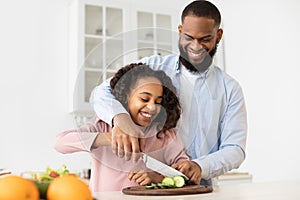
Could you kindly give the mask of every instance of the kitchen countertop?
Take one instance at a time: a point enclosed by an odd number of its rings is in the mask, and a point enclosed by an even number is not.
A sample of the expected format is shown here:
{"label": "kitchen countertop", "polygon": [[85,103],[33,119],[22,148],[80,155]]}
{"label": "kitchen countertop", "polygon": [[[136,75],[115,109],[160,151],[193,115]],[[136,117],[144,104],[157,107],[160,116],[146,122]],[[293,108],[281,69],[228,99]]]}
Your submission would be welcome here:
{"label": "kitchen countertop", "polygon": [[131,199],[141,200],[145,199],[149,200],[160,199],[185,200],[223,200],[281,200],[285,199],[292,200],[300,200],[300,180],[296,180],[294,181],[281,181],[275,182],[253,183],[249,183],[233,184],[214,186],[214,190],[212,193],[196,194],[189,195],[155,196],[149,196],[127,195],[120,192],[104,192],[95,194],[94,197],[99,200],[101,199],[120,200],[124,199],[127,200]]}

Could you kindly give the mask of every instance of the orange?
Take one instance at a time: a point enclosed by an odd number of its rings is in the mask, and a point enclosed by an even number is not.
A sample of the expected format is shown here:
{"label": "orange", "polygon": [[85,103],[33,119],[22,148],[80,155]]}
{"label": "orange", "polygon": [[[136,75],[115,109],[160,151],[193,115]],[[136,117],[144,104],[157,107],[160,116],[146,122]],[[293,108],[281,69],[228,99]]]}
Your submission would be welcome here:
{"label": "orange", "polygon": [[39,194],[38,189],[33,182],[20,176],[14,175],[8,175],[1,178],[0,179],[0,199],[3,200],[39,200]]}
{"label": "orange", "polygon": [[92,195],[90,190],[87,184],[82,180],[75,176],[69,175],[65,175],[54,179],[50,184],[47,191],[47,200],[93,200]]}

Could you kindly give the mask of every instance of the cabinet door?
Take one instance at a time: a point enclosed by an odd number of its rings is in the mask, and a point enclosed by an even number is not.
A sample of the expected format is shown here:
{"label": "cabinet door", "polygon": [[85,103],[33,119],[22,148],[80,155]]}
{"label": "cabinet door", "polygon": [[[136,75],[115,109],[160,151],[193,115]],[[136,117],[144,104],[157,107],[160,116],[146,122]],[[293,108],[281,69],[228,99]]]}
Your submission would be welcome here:
{"label": "cabinet door", "polygon": [[137,54],[139,59],[140,59],[146,56],[150,56],[155,54],[162,55],[166,55],[174,52],[173,51],[172,45],[174,41],[172,41],[172,33],[173,33],[171,21],[172,21],[172,16],[167,14],[159,14],[151,12],[141,11],[137,11],[138,40],[137,41],[138,52]]}
{"label": "cabinet door", "polygon": [[[101,1],[88,1],[79,3],[78,7],[81,19],[79,19],[79,32],[83,33],[78,35],[79,44],[83,44],[80,50],[81,45],[78,45],[79,56],[83,58],[82,64],[79,63],[79,68],[75,88],[73,100],[74,104],[72,111],[77,115],[92,115],[93,111],[89,103],[91,93],[95,86],[113,75],[120,66],[123,66],[124,62],[122,56],[120,56],[124,50],[123,47],[123,42],[122,33],[124,32],[123,27],[123,8],[118,7],[115,5],[105,4]],[[81,28],[85,29],[81,32]]]}
{"label": "cabinet door", "polygon": [[91,92],[93,88],[104,80],[108,78],[111,74],[117,70],[117,68],[123,65],[123,59],[118,55],[121,55],[123,51],[123,42],[122,37],[118,37],[118,34],[121,35],[123,31],[123,12],[121,8],[116,8],[105,6],[85,5],[85,33],[84,37],[85,43],[85,62],[84,66],[85,70],[85,82],[84,80],[85,87],[84,96],[85,102],[88,102]]}

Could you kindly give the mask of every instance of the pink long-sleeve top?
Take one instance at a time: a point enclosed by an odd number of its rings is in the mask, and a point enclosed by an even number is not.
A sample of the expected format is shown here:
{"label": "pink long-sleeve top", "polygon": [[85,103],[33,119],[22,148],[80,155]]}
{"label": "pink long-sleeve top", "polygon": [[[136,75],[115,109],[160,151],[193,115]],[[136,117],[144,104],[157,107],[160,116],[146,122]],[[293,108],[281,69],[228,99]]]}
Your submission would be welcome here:
{"label": "pink long-sleeve top", "polygon": [[[98,118],[96,117],[90,120],[83,126],[76,130],[71,130],[60,133],[57,137],[54,148],[58,151],[65,154],[84,151],[90,153],[92,157],[90,187],[93,193],[104,191],[115,191],[122,190],[122,188],[132,186],[139,185],[136,183],[128,180],[128,172],[138,169],[148,170],[141,158],[138,162],[131,161],[125,161],[125,159],[117,157],[112,151],[111,146],[103,146],[93,149],[91,147],[97,135],[102,133],[111,132],[112,128],[107,124]],[[187,155],[183,152],[184,147],[179,137],[173,129],[167,131],[159,134],[159,137],[156,136],[158,128],[158,124],[153,124],[150,126],[142,129],[146,137],[145,142],[145,152],[160,161],[168,165],[171,165],[188,159]]]}

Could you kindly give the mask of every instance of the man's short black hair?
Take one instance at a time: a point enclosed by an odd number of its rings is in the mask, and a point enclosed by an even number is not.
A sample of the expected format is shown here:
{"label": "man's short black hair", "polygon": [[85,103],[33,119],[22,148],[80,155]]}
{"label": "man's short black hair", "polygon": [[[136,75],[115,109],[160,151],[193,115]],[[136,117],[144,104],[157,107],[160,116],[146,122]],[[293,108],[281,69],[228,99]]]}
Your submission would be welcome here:
{"label": "man's short black hair", "polygon": [[199,17],[203,17],[207,18],[212,19],[215,21],[215,25],[219,26],[221,22],[221,15],[218,9],[215,5],[208,1],[202,0],[196,0],[198,1],[194,1],[185,7],[182,13],[181,18],[182,24],[186,16],[191,15]]}

